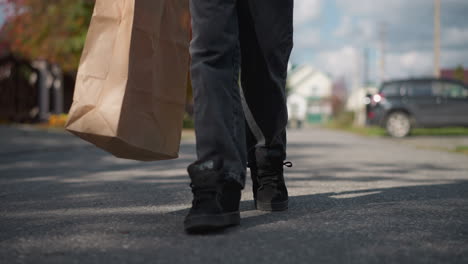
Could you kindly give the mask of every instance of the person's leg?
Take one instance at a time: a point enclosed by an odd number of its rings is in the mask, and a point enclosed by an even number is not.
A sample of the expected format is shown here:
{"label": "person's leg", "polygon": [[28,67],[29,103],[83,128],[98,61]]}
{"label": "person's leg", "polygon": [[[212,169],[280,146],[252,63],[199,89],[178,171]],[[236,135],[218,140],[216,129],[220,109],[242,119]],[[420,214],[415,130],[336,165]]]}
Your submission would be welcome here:
{"label": "person's leg", "polygon": [[244,186],[245,176],[246,153],[245,146],[245,126],[238,84],[240,58],[239,49],[238,23],[236,5],[237,0],[190,0],[192,20],[193,37],[190,48],[192,60],[191,71],[192,84],[194,95],[194,113],[197,150],[197,161],[202,162],[219,159],[223,161],[223,173],[225,177],[236,181]]}
{"label": "person's leg", "polygon": [[[286,132],[287,120],[286,93],[285,88],[286,84],[287,66],[292,46],[293,26],[292,22],[293,12],[293,0],[239,0],[238,6],[240,38],[242,60],[241,71],[241,80],[244,99],[244,110],[247,123],[247,138],[248,160],[254,186],[254,197],[257,202],[259,187],[262,192],[262,201],[268,200],[270,204],[265,207],[275,210],[287,209],[287,192],[282,174],[283,162],[286,157]],[[281,185],[273,191],[257,182],[258,178],[265,183],[272,183],[272,174],[276,185]],[[279,203],[276,207],[273,203]]]}
{"label": "person's leg", "polygon": [[192,59],[191,72],[192,84],[194,95],[194,110],[197,156],[197,161],[191,164],[188,169],[194,198],[192,207],[184,222],[186,230],[190,232],[204,231],[239,224],[240,218],[239,209],[240,193],[245,181],[246,160],[245,139],[245,126],[238,84],[239,66],[238,25],[236,4],[237,0],[190,0],[190,5],[192,20],[193,37],[190,48]]}

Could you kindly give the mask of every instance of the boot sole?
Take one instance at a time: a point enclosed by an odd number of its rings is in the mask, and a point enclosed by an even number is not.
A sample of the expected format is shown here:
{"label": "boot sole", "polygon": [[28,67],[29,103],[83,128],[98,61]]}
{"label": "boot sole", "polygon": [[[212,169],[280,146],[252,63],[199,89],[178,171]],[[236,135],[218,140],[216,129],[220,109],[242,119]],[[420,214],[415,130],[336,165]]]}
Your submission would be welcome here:
{"label": "boot sole", "polygon": [[261,202],[255,201],[255,207],[257,210],[264,211],[284,211],[288,209],[288,200],[285,200],[287,201],[273,203],[269,202],[263,203],[265,202]]}
{"label": "boot sole", "polygon": [[235,212],[217,215],[201,215],[188,217],[184,222],[184,226],[187,233],[204,233],[212,231],[218,231],[221,229],[232,226],[239,225],[240,223],[240,211]]}

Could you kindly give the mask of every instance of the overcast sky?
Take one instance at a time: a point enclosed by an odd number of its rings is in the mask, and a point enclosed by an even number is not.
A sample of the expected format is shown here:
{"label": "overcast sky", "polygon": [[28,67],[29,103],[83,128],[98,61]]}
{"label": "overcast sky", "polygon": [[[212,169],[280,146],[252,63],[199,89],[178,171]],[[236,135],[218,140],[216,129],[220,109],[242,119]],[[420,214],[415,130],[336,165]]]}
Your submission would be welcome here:
{"label": "overcast sky", "polygon": [[[308,63],[336,77],[345,76],[351,83],[354,76],[363,76],[363,70],[364,50],[368,49],[372,80],[376,78],[378,73],[379,40],[379,30],[385,27],[386,35],[386,78],[414,77],[433,74],[433,50],[434,0],[295,0],[295,45],[291,60],[295,64]],[[442,46],[441,63],[443,68],[451,68],[461,65],[468,69],[468,0],[441,0],[442,4],[441,16],[442,26]]]}

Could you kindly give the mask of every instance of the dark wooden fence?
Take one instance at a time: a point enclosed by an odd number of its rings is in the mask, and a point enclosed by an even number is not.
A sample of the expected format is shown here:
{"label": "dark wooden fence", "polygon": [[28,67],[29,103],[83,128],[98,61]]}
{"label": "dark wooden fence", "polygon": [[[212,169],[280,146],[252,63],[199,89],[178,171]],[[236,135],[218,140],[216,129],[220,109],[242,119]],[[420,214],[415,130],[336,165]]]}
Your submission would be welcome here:
{"label": "dark wooden fence", "polygon": [[[75,80],[75,73],[70,73],[54,72],[54,66],[47,63],[42,63],[39,69],[36,61],[33,65],[30,61],[19,59],[11,55],[6,57],[0,58],[0,121],[15,122],[26,122],[47,121],[49,113],[59,114],[68,112],[72,103]],[[52,86],[57,84],[55,80],[60,80],[60,87]]]}
{"label": "dark wooden fence", "polygon": [[15,122],[30,122],[35,120],[39,111],[38,106],[38,88],[39,72],[31,66],[30,62],[16,58],[12,56],[8,56],[0,59],[0,119],[3,120]]}

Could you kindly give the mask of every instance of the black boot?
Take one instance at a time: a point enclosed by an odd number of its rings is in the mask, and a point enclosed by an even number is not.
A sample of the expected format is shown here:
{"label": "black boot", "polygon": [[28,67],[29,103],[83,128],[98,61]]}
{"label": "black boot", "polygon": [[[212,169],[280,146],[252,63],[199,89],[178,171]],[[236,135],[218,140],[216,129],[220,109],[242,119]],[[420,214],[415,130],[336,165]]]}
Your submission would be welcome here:
{"label": "black boot", "polygon": [[253,185],[253,193],[256,209],[264,211],[282,211],[288,209],[288,193],[283,174],[283,165],[290,167],[293,165],[289,162],[284,163],[284,158],[280,151],[264,148],[257,148],[255,155],[255,162],[249,164]]}
{"label": "black boot", "polygon": [[214,231],[227,227],[240,224],[240,217],[239,206],[241,195],[241,185],[236,182],[226,182],[222,177],[220,170],[222,166],[219,162],[208,161],[203,163],[197,163],[193,164],[188,167],[188,172],[191,179],[191,187],[194,196],[191,209],[186,217],[184,222],[185,230],[190,233],[196,233]]}

